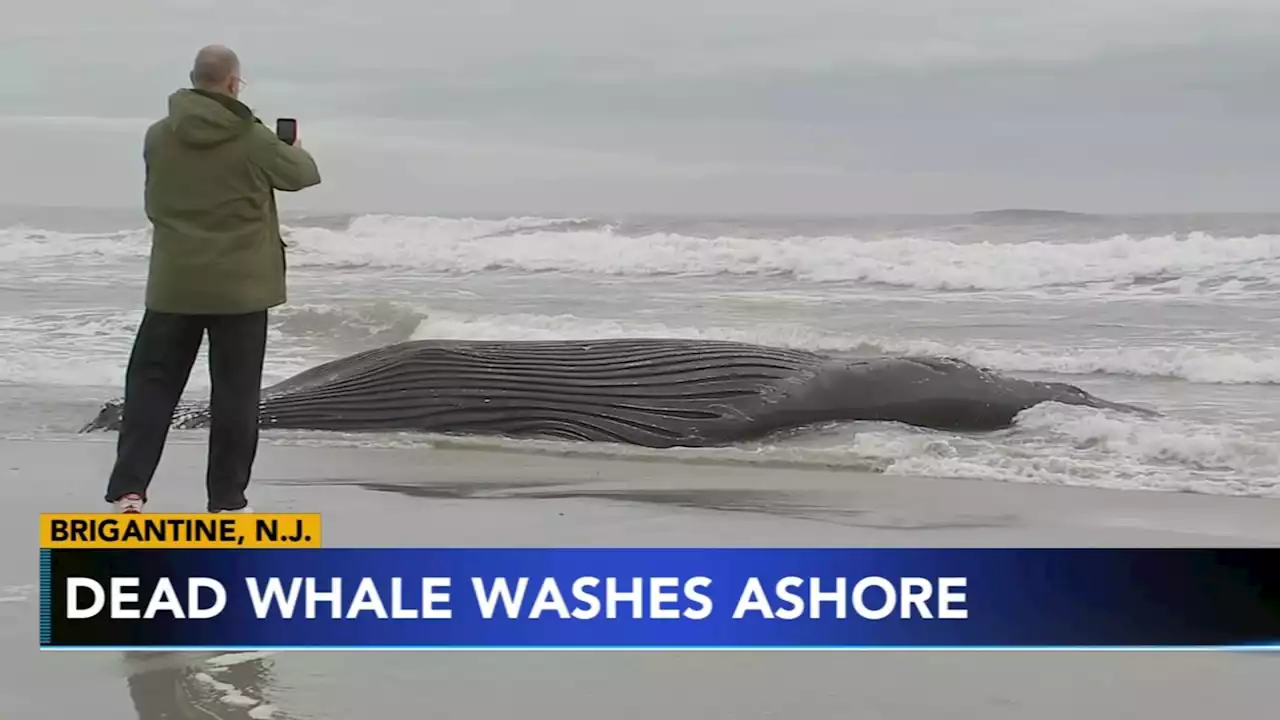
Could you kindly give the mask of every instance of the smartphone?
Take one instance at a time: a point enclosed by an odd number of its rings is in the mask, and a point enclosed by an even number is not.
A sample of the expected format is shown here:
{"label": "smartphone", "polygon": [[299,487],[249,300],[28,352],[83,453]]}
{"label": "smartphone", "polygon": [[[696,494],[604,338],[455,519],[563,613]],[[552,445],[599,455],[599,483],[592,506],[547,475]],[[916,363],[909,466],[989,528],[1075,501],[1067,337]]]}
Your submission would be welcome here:
{"label": "smartphone", "polygon": [[290,145],[294,144],[297,138],[297,120],[292,118],[278,118],[276,125],[276,133],[280,140]]}

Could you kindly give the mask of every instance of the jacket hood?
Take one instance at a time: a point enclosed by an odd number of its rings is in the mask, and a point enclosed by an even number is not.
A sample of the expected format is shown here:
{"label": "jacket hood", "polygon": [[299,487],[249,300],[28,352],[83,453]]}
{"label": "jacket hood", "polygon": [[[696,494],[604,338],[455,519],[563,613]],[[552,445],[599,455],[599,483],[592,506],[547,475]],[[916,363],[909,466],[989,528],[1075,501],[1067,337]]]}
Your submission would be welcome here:
{"label": "jacket hood", "polygon": [[255,118],[251,110],[241,102],[229,97],[194,89],[180,89],[169,96],[168,103],[169,114],[167,120],[177,137],[185,144],[205,147],[218,145],[236,139],[250,130],[255,122]]}

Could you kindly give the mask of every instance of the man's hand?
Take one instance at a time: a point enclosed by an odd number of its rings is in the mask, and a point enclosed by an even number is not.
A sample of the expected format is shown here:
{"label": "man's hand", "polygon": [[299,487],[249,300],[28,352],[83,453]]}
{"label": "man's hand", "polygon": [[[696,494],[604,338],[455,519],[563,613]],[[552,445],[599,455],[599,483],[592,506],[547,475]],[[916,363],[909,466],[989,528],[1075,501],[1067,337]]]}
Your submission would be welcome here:
{"label": "man's hand", "polygon": [[255,164],[266,172],[275,190],[294,192],[319,184],[321,181],[315,161],[302,147],[296,136],[289,148],[299,150],[295,152],[286,150],[281,146],[286,144],[277,134],[264,129],[256,134],[258,139],[253,148]]}

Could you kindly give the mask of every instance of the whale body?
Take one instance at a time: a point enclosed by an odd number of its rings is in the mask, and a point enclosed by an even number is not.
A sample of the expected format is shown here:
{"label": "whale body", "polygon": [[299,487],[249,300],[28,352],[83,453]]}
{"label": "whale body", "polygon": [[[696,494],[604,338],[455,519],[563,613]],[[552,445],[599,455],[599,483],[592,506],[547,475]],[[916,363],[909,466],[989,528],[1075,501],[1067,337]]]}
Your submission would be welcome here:
{"label": "whale body", "polygon": [[[262,390],[259,425],[264,428],[346,431],[403,431],[623,443],[657,448],[721,446],[830,423],[860,421],[891,421],[924,428],[954,431],[989,431],[1010,427],[1018,414],[1045,401],[1154,415],[1150,410],[1102,399],[1070,384],[1023,380],[948,357],[841,358],[815,352],[724,341],[677,339],[611,339],[575,341],[457,341],[423,340],[398,343],[327,362]],[[209,421],[208,405],[182,404],[174,413],[175,428],[205,428]],[[122,418],[120,402],[108,403],[82,431],[118,430]]]}

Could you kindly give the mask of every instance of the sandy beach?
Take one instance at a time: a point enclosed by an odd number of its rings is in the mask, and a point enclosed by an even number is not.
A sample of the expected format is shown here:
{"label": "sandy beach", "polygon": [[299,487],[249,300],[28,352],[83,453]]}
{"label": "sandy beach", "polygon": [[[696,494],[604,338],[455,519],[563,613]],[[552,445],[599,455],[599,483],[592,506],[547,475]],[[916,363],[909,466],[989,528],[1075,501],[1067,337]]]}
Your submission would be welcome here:
{"label": "sandy beach", "polygon": [[[36,519],[39,511],[99,510],[100,481],[111,461],[114,435],[86,439],[3,441],[1,467],[20,507],[0,532],[9,551],[0,558],[0,635],[8,669],[0,678],[0,692],[15,717],[157,718],[180,717],[498,717],[505,716],[759,718],[793,715],[807,717],[1075,718],[1079,716],[1199,718],[1211,713],[1259,716],[1270,706],[1280,655],[1209,653],[673,653],[290,653],[211,656],[186,654],[42,653],[36,649]],[[736,463],[683,463],[491,449],[383,449],[263,444],[251,495],[262,511],[318,511],[325,515],[325,545],[509,546],[556,545],[971,546],[1087,545],[1092,546],[1268,546],[1280,544],[1280,502],[1274,500],[891,476],[843,470],[752,467]],[[179,436],[171,443],[154,486],[154,511],[200,509],[205,449],[200,435]]]}

